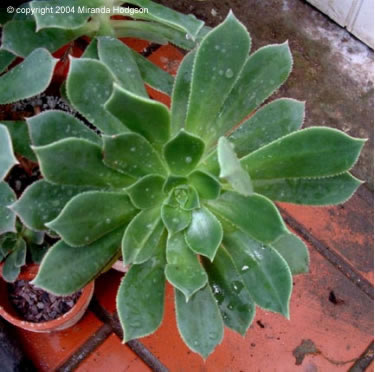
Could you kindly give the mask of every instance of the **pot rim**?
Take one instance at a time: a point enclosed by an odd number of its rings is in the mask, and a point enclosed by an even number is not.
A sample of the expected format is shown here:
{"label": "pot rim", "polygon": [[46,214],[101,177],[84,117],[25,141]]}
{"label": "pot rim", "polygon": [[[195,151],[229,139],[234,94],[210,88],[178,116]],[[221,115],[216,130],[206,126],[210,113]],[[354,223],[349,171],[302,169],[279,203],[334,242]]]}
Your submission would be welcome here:
{"label": "pot rim", "polygon": [[[30,331],[39,332],[50,332],[56,330],[64,329],[68,327],[64,327],[65,324],[72,322],[71,325],[75,324],[74,319],[79,316],[78,321],[85,311],[93,295],[94,289],[94,280],[82,289],[82,293],[74,306],[67,312],[55,319],[38,323],[32,322],[25,320],[14,311],[13,314],[6,310],[3,304],[4,299],[0,299],[0,315],[10,323],[16,326]],[[34,263],[23,268],[17,280],[31,280],[36,276],[39,266]],[[8,283],[1,277],[2,286],[6,286]],[[0,271],[2,271],[2,266],[1,264]]]}

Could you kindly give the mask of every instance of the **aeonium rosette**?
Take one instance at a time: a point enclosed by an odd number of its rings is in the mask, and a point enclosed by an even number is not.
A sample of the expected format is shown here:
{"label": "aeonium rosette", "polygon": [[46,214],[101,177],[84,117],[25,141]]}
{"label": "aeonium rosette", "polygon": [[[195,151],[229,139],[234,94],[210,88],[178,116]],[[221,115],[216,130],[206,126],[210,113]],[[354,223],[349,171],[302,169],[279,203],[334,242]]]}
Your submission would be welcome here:
{"label": "aeonium rosette", "polygon": [[[147,96],[139,70],[123,44],[112,38],[98,38],[96,58],[72,59],[66,89],[67,96],[72,105],[102,133],[97,134],[71,115],[56,111],[47,111],[27,120],[31,137],[44,179],[32,184],[12,207],[27,226],[35,230],[52,230],[62,238],[45,256],[34,284],[57,294],[69,294],[84,286],[112,264],[122,254],[123,263],[131,265],[120,286],[117,297],[117,308],[126,341],[153,333],[162,322],[166,279],[175,289],[175,302],[178,327],[183,339],[192,350],[206,358],[222,340],[224,325],[244,335],[254,317],[255,305],[289,317],[289,303],[292,287],[292,275],[308,271],[308,252],[302,240],[288,230],[273,201],[313,205],[336,204],[347,200],[361,183],[347,172],[355,163],[363,145],[362,141],[330,128],[316,127],[300,130],[304,117],[304,103],[291,99],[278,99],[256,110],[287,78],[292,68],[292,57],[287,44],[266,46],[249,55],[251,41],[247,29],[230,13],[225,21],[206,35],[198,47],[184,57],[174,82],[171,110]],[[123,69],[132,75],[131,79],[121,79]],[[112,50],[111,59],[105,58],[107,50]]]}

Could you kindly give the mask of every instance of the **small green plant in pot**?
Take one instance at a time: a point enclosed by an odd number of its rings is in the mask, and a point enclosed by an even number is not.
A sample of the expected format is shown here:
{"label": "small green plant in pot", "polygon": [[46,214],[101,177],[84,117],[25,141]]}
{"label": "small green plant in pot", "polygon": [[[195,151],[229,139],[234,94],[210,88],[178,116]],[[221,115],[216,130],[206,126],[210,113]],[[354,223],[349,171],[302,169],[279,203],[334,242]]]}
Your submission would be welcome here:
{"label": "small green plant in pot", "polygon": [[17,164],[18,162],[13,153],[13,147],[10,134],[6,126],[0,124],[0,219],[0,262],[3,262],[2,273],[2,277],[8,282],[14,282],[17,278],[20,272],[22,266],[26,264],[26,257],[27,249],[29,249],[31,258],[35,262],[39,263],[45,251],[44,240],[44,233],[31,230],[22,225],[16,218],[16,214],[7,207],[16,201],[16,195],[12,189],[4,179],[13,166]]}
{"label": "small green plant in pot", "polygon": [[[12,208],[27,226],[35,230],[52,229],[63,238],[46,254],[34,284],[56,294],[69,294],[84,286],[117,259],[121,249],[123,261],[131,266],[118,291],[117,308],[126,341],[150,334],[162,323],[166,280],[174,287],[177,322],[181,336],[189,348],[206,358],[222,340],[225,325],[244,336],[253,319],[256,305],[288,317],[293,275],[308,272],[308,252],[302,240],[288,230],[273,201],[280,201],[311,205],[337,204],[346,201],[361,183],[347,172],[355,164],[364,142],[331,128],[317,127],[300,130],[304,116],[304,103],[291,99],[278,99],[256,110],[287,78],[293,66],[288,44],[266,46],[249,55],[251,41],[247,29],[230,13],[225,21],[206,35],[198,47],[187,55],[182,62],[174,83],[171,110],[144,95],[142,80],[122,81],[104,60],[73,58],[67,82],[67,95],[72,105],[102,131],[100,136],[69,115],[55,111],[46,112],[28,120],[31,137],[44,179],[30,186]],[[102,43],[112,43],[111,39],[99,39],[99,56]],[[93,93],[101,95],[101,99],[92,102]],[[123,66],[131,62],[123,57]]]}

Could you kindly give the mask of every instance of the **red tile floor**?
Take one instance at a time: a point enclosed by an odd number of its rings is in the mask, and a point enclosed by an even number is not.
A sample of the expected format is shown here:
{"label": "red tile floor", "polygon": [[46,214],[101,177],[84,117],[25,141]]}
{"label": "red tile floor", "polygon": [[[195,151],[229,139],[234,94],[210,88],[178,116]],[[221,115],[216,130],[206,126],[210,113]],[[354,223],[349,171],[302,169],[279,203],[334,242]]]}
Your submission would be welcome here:
{"label": "red tile floor", "polygon": [[[307,371],[373,371],[373,290],[372,242],[373,218],[369,213],[373,205],[373,196],[364,185],[356,195],[343,206],[324,208],[311,208],[279,204],[280,209],[290,228],[302,237],[309,246],[311,258],[311,269],[309,274],[295,277],[291,308],[290,321],[280,316],[257,309],[257,315],[245,338],[227,329],[222,344],[204,361],[185,346],[177,332],[171,287],[167,286],[166,307],[163,325],[153,335],[125,344],[121,344],[121,330],[115,312],[115,296],[122,274],[112,270],[101,276],[96,282],[95,296],[85,317],[73,328],[53,334],[36,334],[14,329],[17,340],[39,371],[121,372],[119,371],[195,371],[278,372]],[[175,75],[182,54],[176,48],[163,46],[151,54],[150,60]],[[149,88],[150,96],[169,105],[169,97]]]}

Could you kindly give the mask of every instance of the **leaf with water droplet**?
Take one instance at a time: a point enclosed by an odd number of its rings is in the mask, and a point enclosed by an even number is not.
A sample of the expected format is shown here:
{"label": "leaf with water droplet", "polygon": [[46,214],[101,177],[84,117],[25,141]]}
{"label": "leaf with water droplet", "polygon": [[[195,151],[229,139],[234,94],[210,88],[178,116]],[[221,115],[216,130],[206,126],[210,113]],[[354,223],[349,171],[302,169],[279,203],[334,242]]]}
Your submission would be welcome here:
{"label": "leaf with water droplet", "polygon": [[36,230],[45,230],[46,228],[45,223],[50,221],[56,218],[68,201],[72,199],[75,196],[86,191],[93,190],[89,187],[79,186],[60,185],[52,184],[44,180],[39,180],[30,185],[23,193],[21,197],[10,207],[19,217],[24,224],[31,229]]}
{"label": "leaf with water droplet", "polygon": [[105,134],[116,134],[129,131],[124,124],[106,110],[103,106],[111,96],[113,88],[114,77],[105,64],[98,60],[81,58],[79,59],[71,58],[69,71],[66,88],[68,98],[73,107],[88,119],[90,123],[97,127]]}
{"label": "leaf with water droplet", "polygon": [[213,290],[214,295],[218,300],[218,304],[223,317],[224,323],[226,326],[234,330],[244,336],[252,321],[255,315],[255,304],[249,292],[246,288],[241,276],[234,264],[231,256],[225,248],[221,246],[216,254],[215,259],[212,263],[205,259],[203,263],[209,278],[209,282]]}
{"label": "leaf with water droplet", "polygon": [[175,175],[187,175],[193,170],[194,170],[200,159],[204,151],[204,143],[201,139],[182,130],[164,146],[164,155],[170,170]]}
{"label": "leaf with water droplet", "polygon": [[181,336],[189,348],[195,352],[197,352],[205,359],[222,340],[224,333],[224,327],[218,306],[210,289],[209,286],[205,286],[191,297],[187,303],[183,295],[179,290],[175,290],[176,315],[178,328]]}
{"label": "leaf with water droplet", "polygon": [[365,142],[364,140],[351,137],[335,129],[323,127],[313,127],[294,132],[275,141],[268,145],[263,147],[241,159],[241,164],[249,173],[253,181],[256,180],[268,180],[284,178],[307,178],[333,176],[347,171],[354,165]]}
{"label": "leaf with water droplet", "polygon": [[[205,141],[212,138],[216,139],[209,130],[212,126],[217,127],[215,120],[220,109],[235,82],[237,77],[243,66],[250,50],[250,37],[246,29],[236,18],[231,12],[227,17],[224,22],[207,34],[203,39],[197,51],[193,69],[191,90],[185,128],[189,131],[197,135]],[[218,56],[218,50],[225,51]],[[214,74],[217,79],[212,79]],[[214,67],[216,72],[212,72]]]}
{"label": "leaf with water droplet", "polygon": [[[149,260],[141,264],[133,265],[123,279],[119,288],[117,295],[117,309],[121,325],[124,331],[124,342],[137,338],[146,336],[154,332],[160,325],[162,321],[164,305],[164,294],[165,280],[164,273],[165,261],[163,252],[165,245],[165,236],[159,243],[157,254]],[[150,294],[147,298],[141,295],[144,293]]]}
{"label": "leaf with water droplet", "polygon": [[121,226],[93,243],[88,245],[82,246],[78,249],[70,246],[61,240],[52,246],[45,255],[40,266],[37,277],[33,280],[33,284],[49,292],[59,295],[69,295],[79,290],[85,286],[95,278],[118,256],[121,240],[125,226]]}
{"label": "leaf with water droplet", "polygon": [[166,278],[172,285],[180,290],[185,296],[187,302],[190,297],[207,283],[207,276],[197,257],[190,249],[185,240],[183,232],[179,232],[168,237],[167,246],[167,264],[165,272]]}
{"label": "leaf with water droplet", "polygon": [[177,74],[173,88],[172,100],[171,115],[171,122],[172,134],[177,134],[179,130],[184,128],[185,124],[186,116],[188,108],[188,102],[190,93],[193,64],[195,57],[197,51],[193,50],[185,56],[180,65]]}
{"label": "leaf with water droplet", "polygon": [[223,230],[220,223],[214,215],[209,210],[204,207],[192,211],[192,221],[185,233],[186,241],[193,252],[207,257],[212,261],[221,242],[223,237]]}
{"label": "leaf with water droplet", "polygon": [[9,187],[7,183],[3,182],[0,182],[0,235],[9,232],[16,232],[16,215],[13,210],[7,208],[16,201],[16,195],[13,190]]}
{"label": "leaf with water droplet", "polygon": [[[289,304],[292,288],[292,276],[289,268],[286,262],[277,251],[269,246],[264,246],[254,240],[245,233],[238,231],[224,237],[223,245],[226,249],[239,273],[246,288],[257,305],[265,309],[280,313],[289,319]],[[250,270],[242,270],[244,265],[248,266]]]}
{"label": "leaf with water droplet", "polygon": [[215,213],[220,218],[233,225],[234,227],[243,231],[259,241],[266,243],[272,242],[287,231],[285,224],[279,212],[274,204],[268,199],[260,195],[254,193],[250,196],[245,196],[231,191],[222,194],[217,200],[207,202],[209,209]]}
{"label": "leaf with water droplet", "polygon": [[130,197],[132,202],[137,208],[141,209],[145,209],[152,208],[158,205],[160,205],[165,196],[163,192],[163,187],[165,180],[164,178],[158,175],[146,175],[134,184],[129,187],[126,190]]}
{"label": "leaf with water droplet", "polygon": [[37,156],[41,171],[45,179],[52,183],[70,185],[99,187],[108,188],[108,187],[121,188],[127,186],[134,181],[134,179],[105,166],[103,162],[101,147],[94,143],[80,138],[67,138],[45,146],[32,147]]}
{"label": "leaf with water droplet", "polygon": [[98,54],[101,61],[106,64],[106,65],[115,76],[117,81],[122,87],[135,94],[148,98],[148,96],[139,70],[132,53],[131,49],[119,40],[108,37],[102,37],[98,39]]}
{"label": "leaf with water droplet", "polygon": [[178,206],[171,206],[168,200],[162,205],[161,212],[161,217],[165,226],[171,234],[181,231],[188,227],[191,222],[191,211],[182,209]]}
{"label": "leaf with water droplet", "polygon": [[[292,67],[292,57],[287,43],[277,45],[270,45],[259,49],[248,58],[233,87],[220,110],[215,123],[218,129],[218,137],[223,135],[239,123],[277,89],[288,77]],[[214,141],[215,137],[211,139]]]}
{"label": "leaf with water droplet", "polygon": [[128,128],[132,131],[144,136],[150,143],[165,143],[169,137],[170,129],[170,114],[168,108],[163,104],[154,100],[137,95],[121,87],[116,82],[113,87],[113,93],[109,98],[105,105],[105,109],[117,118]]}
{"label": "leaf with water droplet", "polygon": [[[55,231],[63,238],[65,242],[73,246],[82,246],[91,243],[131,220],[134,216],[136,211],[129,198],[125,193],[120,193],[101,191],[90,191],[78,195],[68,202],[57,218],[45,225]],[[110,218],[111,223],[105,223],[105,218]],[[91,207],[95,204],[95,208]]]}
{"label": "leaf with water droplet", "polygon": [[125,231],[122,243],[122,257],[125,265],[133,263],[142,263],[147,260],[152,256],[153,256],[161,238],[164,228],[163,224],[160,217],[160,208],[153,209],[147,209],[142,211],[130,222]]}
{"label": "leaf with water droplet", "polygon": [[122,172],[130,176],[138,178],[152,173],[156,174],[165,175],[166,171],[158,153],[144,137],[136,133],[125,133],[114,136],[103,136],[104,144],[104,163],[108,166],[114,169]]}
{"label": "leaf with water droplet", "polygon": [[101,145],[101,140],[99,136],[74,116],[62,111],[54,110],[48,110],[30,118],[26,119],[29,129],[31,139],[33,146],[44,146],[62,139],[72,137],[83,138],[99,145]]}

